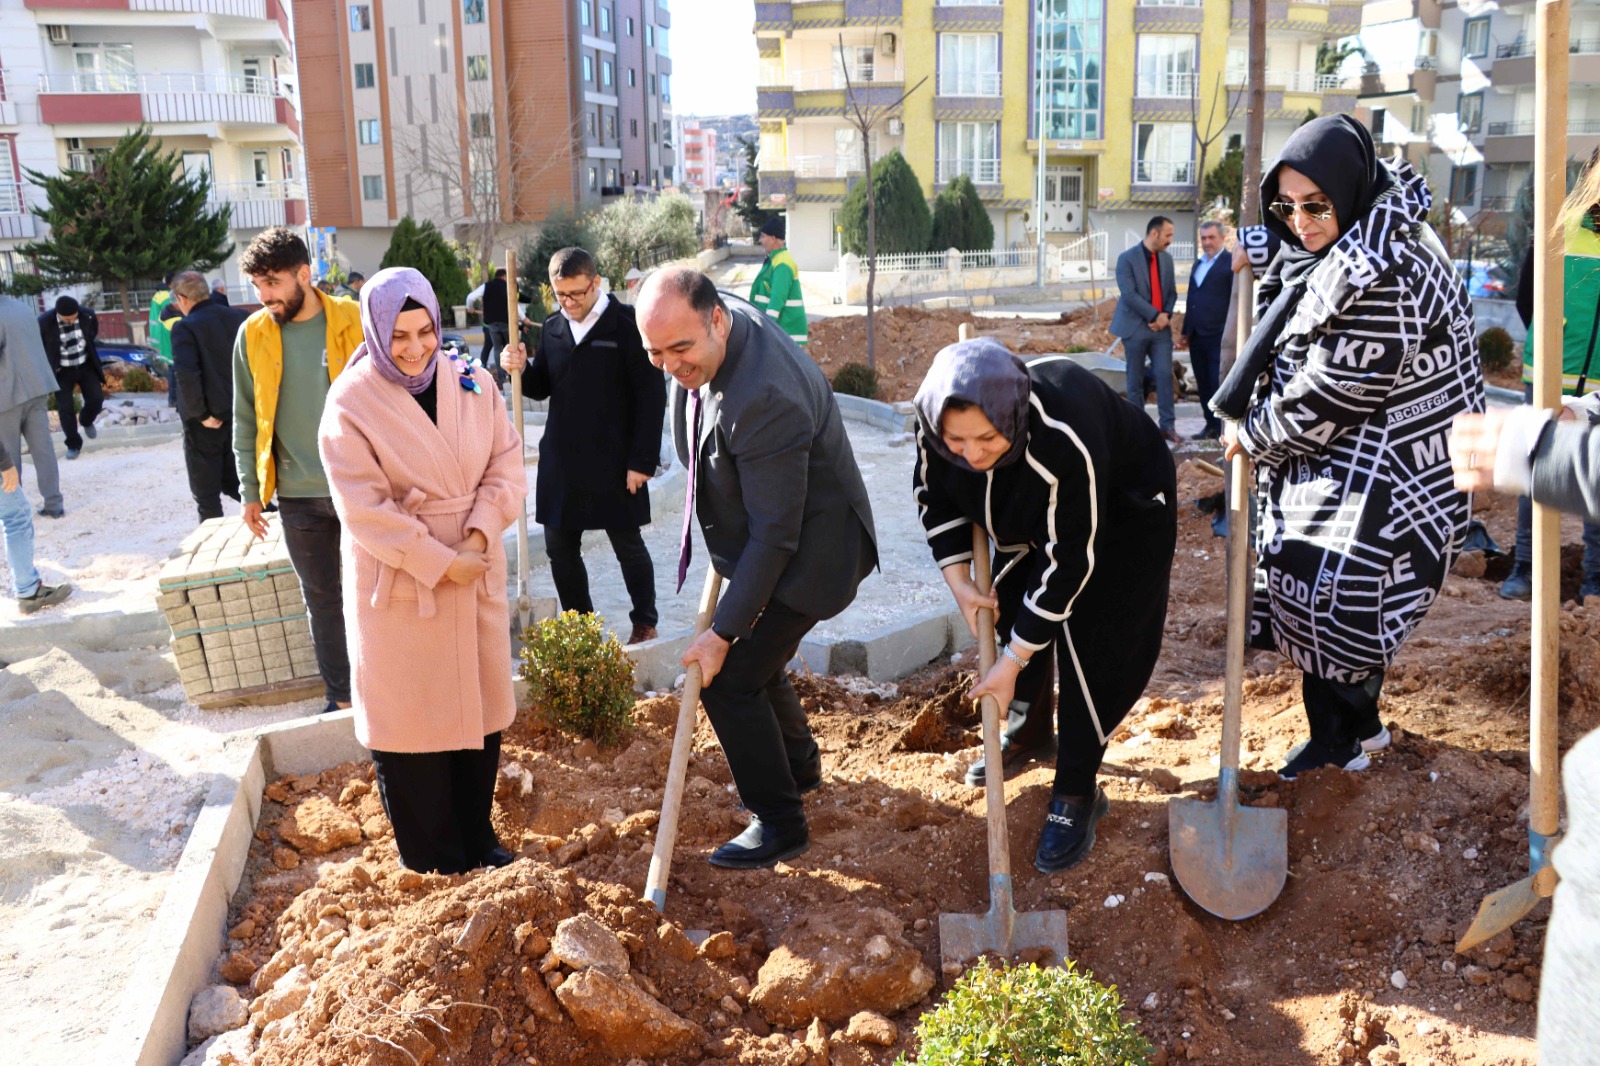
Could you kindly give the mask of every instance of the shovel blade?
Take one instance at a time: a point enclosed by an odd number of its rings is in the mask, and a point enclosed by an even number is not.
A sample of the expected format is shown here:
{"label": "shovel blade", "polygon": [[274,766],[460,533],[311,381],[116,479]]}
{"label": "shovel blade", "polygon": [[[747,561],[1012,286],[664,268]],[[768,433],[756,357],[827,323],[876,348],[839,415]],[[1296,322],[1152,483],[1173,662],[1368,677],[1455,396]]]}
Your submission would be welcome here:
{"label": "shovel blade", "polygon": [[1530,876],[1486,896],[1482,901],[1474,919],[1455,947],[1457,953],[1465,952],[1510,928],[1533,910],[1544,897],[1536,890],[1534,877]]}
{"label": "shovel blade", "polygon": [[1237,921],[1259,914],[1274,902],[1281,893],[1287,878],[1287,811],[1273,808],[1247,808],[1225,799],[1215,801],[1175,800],[1169,805],[1169,843],[1172,865],[1180,885],[1199,906],[1218,917]]}
{"label": "shovel blade", "polygon": [[1065,911],[1009,912],[992,909],[984,914],[941,914],[939,920],[941,961],[946,973],[990,952],[1009,958],[1021,952],[1042,950],[1047,954],[1038,961],[1045,966],[1062,966],[1068,956],[1068,920]]}

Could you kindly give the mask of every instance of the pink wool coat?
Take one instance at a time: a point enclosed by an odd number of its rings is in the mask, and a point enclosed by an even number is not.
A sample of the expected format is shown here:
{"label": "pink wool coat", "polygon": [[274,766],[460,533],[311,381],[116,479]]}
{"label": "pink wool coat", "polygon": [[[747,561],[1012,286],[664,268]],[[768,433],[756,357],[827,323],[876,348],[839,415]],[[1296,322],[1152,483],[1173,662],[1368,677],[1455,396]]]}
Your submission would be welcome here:
{"label": "pink wool coat", "polygon": [[[500,537],[523,507],[527,489],[522,447],[489,373],[475,370],[481,395],[464,390],[443,361],[436,380],[437,427],[404,388],[381,378],[371,358],[351,365],[331,386],[320,427],[319,447],[342,526],[343,599],[349,647],[357,738],[371,750],[414,753],[482,748],[484,737],[509,725],[514,718],[506,557]],[[490,570],[468,587],[444,577],[459,543],[474,529],[488,537]]]}

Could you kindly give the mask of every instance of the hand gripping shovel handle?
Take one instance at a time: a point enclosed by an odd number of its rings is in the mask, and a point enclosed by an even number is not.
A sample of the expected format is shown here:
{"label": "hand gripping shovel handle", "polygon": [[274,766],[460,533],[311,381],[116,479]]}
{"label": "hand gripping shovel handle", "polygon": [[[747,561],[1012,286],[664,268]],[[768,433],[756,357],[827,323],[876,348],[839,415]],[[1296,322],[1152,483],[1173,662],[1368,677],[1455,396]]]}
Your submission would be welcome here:
{"label": "hand gripping shovel handle", "polygon": [[[1011,910],[1010,859],[1005,807],[1004,774],[1001,750],[1001,714],[997,701],[991,696],[985,696],[980,703],[985,756],[987,825],[992,907],[1004,896],[1005,911]],[[985,595],[991,591],[991,555],[988,535],[981,525],[973,524],[973,561],[975,584]],[[984,607],[977,612],[980,677],[986,677],[996,662],[995,625],[992,611]]]}
{"label": "hand gripping shovel handle", "polygon": [[[702,683],[702,671],[697,662],[688,668],[675,731],[657,836],[648,873],[643,899],[656,907],[658,913],[664,913],[667,886],[676,838]],[[721,578],[709,563],[695,624],[694,637],[698,637],[710,627],[720,592]]]}

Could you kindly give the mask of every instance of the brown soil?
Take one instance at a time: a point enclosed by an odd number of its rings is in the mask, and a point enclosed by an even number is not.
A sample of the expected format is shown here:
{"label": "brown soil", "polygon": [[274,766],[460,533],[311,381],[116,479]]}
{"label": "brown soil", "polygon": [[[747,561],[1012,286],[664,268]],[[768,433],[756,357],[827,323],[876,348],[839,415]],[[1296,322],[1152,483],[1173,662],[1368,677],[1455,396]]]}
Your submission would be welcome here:
{"label": "brown soil", "polygon": [[[1081,351],[1107,351],[1115,339],[1107,331],[1116,300],[1104,300],[1097,309],[1085,309],[1061,315],[1057,320],[983,317],[960,311],[933,311],[910,307],[885,308],[875,312],[875,358],[879,380],[878,399],[886,402],[911,401],[936,352],[957,340],[959,325],[969,324],[975,336],[993,336],[1016,353],[1026,355]],[[866,320],[864,314],[821,319],[811,324],[809,351],[830,380],[845,363],[866,361]],[[1181,314],[1173,321],[1176,347],[1184,349]]]}
{"label": "brown soil", "polygon": [[[983,793],[959,780],[978,743],[974,717],[961,697],[970,663],[932,669],[902,684],[899,698],[857,697],[827,678],[798,679],[828,772],[825,786],[807,799],[813,845],[805,855],[772,871],[734,872],[709,867],[705,855],[742,826],[725,762],[703,720],[698,732],[664,924],[640,901],[677,707],[670,697],[640,702],[632,739],[605,752],[542,729],[527,712],[506,735],[504,760],[532,773],[530,794],[506,777],[494,810],[500,837],[526,858],[504,870],[451,878],[401,870],[366,764],[270,785],[245,882],[234,904],[235,954],[223,972],[261,992],[297,961],[319,980],[312,997],[264,1040],[256,1066],[343,1066],[348,1063],[595,1064],[630,1060],[598,1049],[555,1004],[538,972],[546,940],[565,916],[590,913],[621,937],[641,986],[705,1033],[673,1062],[803,1065],[822,1061],[804,1027],[776,1028],[748,997],[763,960],[801,917],[841,905],[888,910],[933,973],[939,973],[938,915],[987,909]],[[1243,762],[1246,802],[1289,811],[1290,878],[1282,895],[1263,915],[1237,924],[1206,915],[1170,881],[1166,804],[1175,795],[1213,796],[1224,668],[1224,551],[1190,502],[1218,484],[1186,463],[1178,481],[1184,502],[1164,653],[1150,687],[1110,748],[1102,780],[1113,802],[1090,858],[1064,875],[1038,876],[1029,861],[1049,794],[1050,773],[1036,766],[1007,786],[1018,909],[1067,911],[1076,961],[1120,990],[1163,1063],[1194,1060],[1250,1066],[1357,1063],[1530,1065],[1546,910],[1484,947],[1459,957],[1451,947],[1484,895],[1523,876],[1526,868],[1528,606],[1496,597],[1496,568],[1467,561],[1445,592],[1388,676],[1382,707],[1396,740],[1367,773],[1318,772],[1284,784],[1272,772],[1304,731],[1298,673],[1273,654],[1253,653],[1247,672]],[[1570,606],[1562,613],[1562,749],[1600,722],[1600,610]],[[326,797],[360,824],[365,841],[305,863],[275,827],[308,796]],[[829,1062],[882,1064],[914,1051],[913,1027],[940,989],[894,1018],[899,1036],[890,1048],[834,1036]],[[1500,544],[1510,545],[1515,507],[1497,500],[1481,515]],[[679,929],[715,932],[718,950],[685,951]]]}

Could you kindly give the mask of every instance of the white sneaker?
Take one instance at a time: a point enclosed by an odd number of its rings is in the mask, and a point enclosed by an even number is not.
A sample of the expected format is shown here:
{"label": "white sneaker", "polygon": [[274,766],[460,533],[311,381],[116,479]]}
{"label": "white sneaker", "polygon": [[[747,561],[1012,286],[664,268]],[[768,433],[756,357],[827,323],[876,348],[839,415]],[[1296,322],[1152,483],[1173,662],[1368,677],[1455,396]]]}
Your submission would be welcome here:
{"label": "white sneaker", "polygon": [[1382,726],[1379,732],[1361,741],[1361,748],[1364,753],[1374,753],[1388,748],[1392,742],[1392,736],[1387,726]]}

